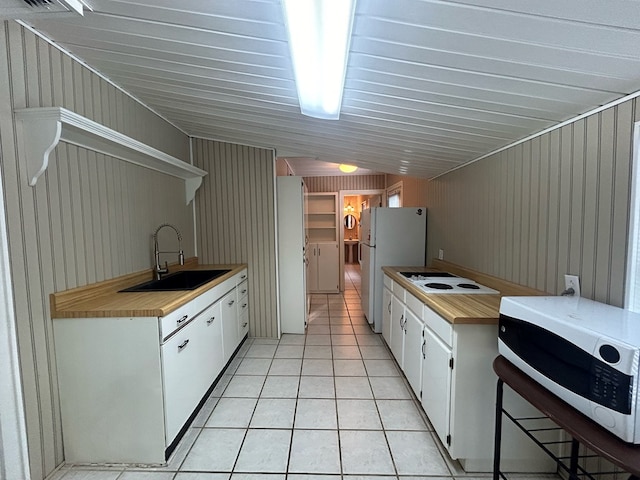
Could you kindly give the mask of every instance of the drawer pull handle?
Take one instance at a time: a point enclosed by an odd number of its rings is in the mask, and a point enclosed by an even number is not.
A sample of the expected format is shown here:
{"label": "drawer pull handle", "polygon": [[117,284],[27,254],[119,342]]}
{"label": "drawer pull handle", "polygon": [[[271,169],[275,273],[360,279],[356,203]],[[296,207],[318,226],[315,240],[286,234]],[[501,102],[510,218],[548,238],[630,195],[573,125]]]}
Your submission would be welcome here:
{"label": "drawer pull handle", "polygon": [[242,328],[245,328],[247,326],[248,322],[245,322],[242,326]]}
{"label": "drawer pull handle", "polygon": [[243,294],[247,293],[247,289],[243,289],[241,292],[241,294]]}
{"label": "drawer pull handle", "polygon": [[426,348],[426,339],[424,339],[421,347],[423,359],[426,359],[425,346]]}
{"label": "drawer pull handle", "polygon": [[184,349],[188,344],[189,343],[189,339],[188,339],[183,342],[183,343],[178,346],[178,351],[180,351]]}
{"label": "drawer pull handle", "polygon": [[177,324],[179,325],[186,321],[188,319],[188,315],[184,315],[184,316],[177,320]]}
{"label": "drawer pull handle", "polygon": [[240,278],[244,280],[245,279],[247,278],[247,275],[241,275],[241,277]]}
{"label": "drawer pull handle", "polygon": [[232,306],[235,302],[235,300],[230,300],[232,301],[228,302],[228,306]]}
{"label": "drawer pull handle", "polygon": [[388,304],[388,311],[390,315],[391,313],[391,299]]}
{"label": "drawer pull handle", "polygon": [[247,307],[247,303],[244,303],[242,306],[242,308],[246,308]]}
{"label": "drawer pull handle", "polygon": [[208,320],[207,321],[207,325],[211,325],[214,322],[215,318],[216,317],[212,317]]}
{"label": "drawer pull handle", "polygon": [[400,318],[400,325],[401,329],[404,329],[404,324],[403,319],[404,321],[404,315],[402,314]]}

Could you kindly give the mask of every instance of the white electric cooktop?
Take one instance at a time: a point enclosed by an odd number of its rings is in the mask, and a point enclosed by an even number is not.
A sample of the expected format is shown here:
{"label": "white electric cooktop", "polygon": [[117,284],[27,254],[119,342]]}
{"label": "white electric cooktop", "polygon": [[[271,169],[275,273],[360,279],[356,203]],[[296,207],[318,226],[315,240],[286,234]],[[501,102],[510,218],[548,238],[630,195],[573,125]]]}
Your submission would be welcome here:
{"label": "white electric cooktop", "polygon": [[454,275],[446,272],[426,272],[418,274],[413,272],[399,272],[416,286],[426,293],[433,294],[499,294],[498,291],[478,283],[472,280]]}

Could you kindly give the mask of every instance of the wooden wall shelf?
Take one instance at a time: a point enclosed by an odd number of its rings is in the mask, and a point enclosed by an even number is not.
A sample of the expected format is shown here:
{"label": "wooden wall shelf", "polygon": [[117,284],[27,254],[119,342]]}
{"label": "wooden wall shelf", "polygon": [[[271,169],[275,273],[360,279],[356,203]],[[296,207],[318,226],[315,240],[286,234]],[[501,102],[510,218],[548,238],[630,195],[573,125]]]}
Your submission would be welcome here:
{"label": "wooden wall shelf", "polygon": [[21,147],[26,160],[29,186],[35,186],[39,177],[44,173],[48,166],[50,153],[60,141],[72,144],[185,180],[186,203],[190,204],[202,182],[202,178],[207,172],[134,139],[62,107],[20,109],[15,111]]}

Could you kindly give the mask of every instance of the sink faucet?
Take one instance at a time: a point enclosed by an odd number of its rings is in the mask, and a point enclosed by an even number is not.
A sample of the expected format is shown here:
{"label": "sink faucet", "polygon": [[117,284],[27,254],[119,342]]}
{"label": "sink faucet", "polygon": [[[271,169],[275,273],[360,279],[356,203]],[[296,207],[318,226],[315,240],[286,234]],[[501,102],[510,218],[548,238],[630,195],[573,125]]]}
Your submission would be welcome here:
{"label": "sink faucet", "polygon": [[[153,237],[154,239],[154,254],[155,258],[154,277],[158,280],[165,274],[169,273],[168,262],[165,261],[165,265],[163,268],[160,263],[160,254],[169,253],[178,253],[179,264],[184,266],[184,254],[181,246],[182,236],[178,229],[174,226],[168,223],[164,223],[159,226],[154,233]],[[173,251],[160,251],[158,243],[158,232],[165,227],[171,227],[176,233],[178,241],[178,246],[179,250],[177,252]]]}

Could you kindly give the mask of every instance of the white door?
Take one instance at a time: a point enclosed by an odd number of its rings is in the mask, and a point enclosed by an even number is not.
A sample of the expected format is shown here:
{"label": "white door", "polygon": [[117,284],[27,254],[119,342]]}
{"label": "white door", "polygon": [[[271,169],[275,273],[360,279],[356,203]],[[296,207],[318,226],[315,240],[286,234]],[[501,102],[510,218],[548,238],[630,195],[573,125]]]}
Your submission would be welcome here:
{"label": "white door", "polygon": [[443,444],[447,446],[447,439],[450,429],[450,410],[452,370],[450,364],[452,353],[451,349],[438,339],[429,328],[424,328],[424,356],[422,370],[422,396],[421,401],[423,408]]}
{"label": "white door", "polygon": [[238,345],[238,330],[236,302],[236,291],[234,288],[220,300],[221,306],[223,345],[223,351],[225,364],[228,361]]}
{"label": "white door", "polygon": [[374,286],[373,284],[375,276],[371,270],[372,266],[373,257],[375,250],[365,244],[361,244],[361,256],[362,260],[361,269],[361,304],[363,312],[369,323],[373,324],[374,300],[372,294],[374,291]]}
{"label": "white door", "polygon": [[318,291],[318,244],[314,243],[309,244],[307,256],[308,256],[308,275],[307,279],[308,285],[308,291],[313,292]]}
{"label": "white door", "polygon": [[392,296],[392,305],[391,309],[392,313],[391,328],[391,339],[390,348],[399,366],[403,369],[403,356],[405,333],[404,329],[405,317],[405,306],[396,296]]}
{"label": "white door", "polygon": [[317,268],[318,274],[318,290],[325,292],[339,292],[339,251],[337,243],[327,243],[325,244],[318,244]]}
{"label": "white door", "polygon": [[405,332],[403,362],[403,370],[408,381],[418,398],[420,394],[422,378],[422,370],[423,356],[422,352],[423,338],[423,323],[409,308],[405,308]]}
{"label": "white door", "polygon": [[199,373],[202,368],[203,359],[206,358],[205,327],[204,317],[199,316],[189,324],[176,333],[172,338],[162,345],[162,357],[165,404],[165,430],[167,445],[171,443],[187,420],[205,393],[208,386],[204,385],[204,376]]}
{"label": "white door", "polygon": [[386,286],[383,290],[383,297],[382,328],[382,335],[388,346],[391,344],[391,333],[392,311],[392,298],[393,294]]}
{"label": "white door", "polygon": [[199,371],[193,372],[203,376],[203,382],[208,389],[224,366],[225,364],[223,348],[222,324],[221,303],[217,302],[201,313],[198,318],[202,317],[205,326],[203,336],[203,340],[205,348],[205,353]]}

